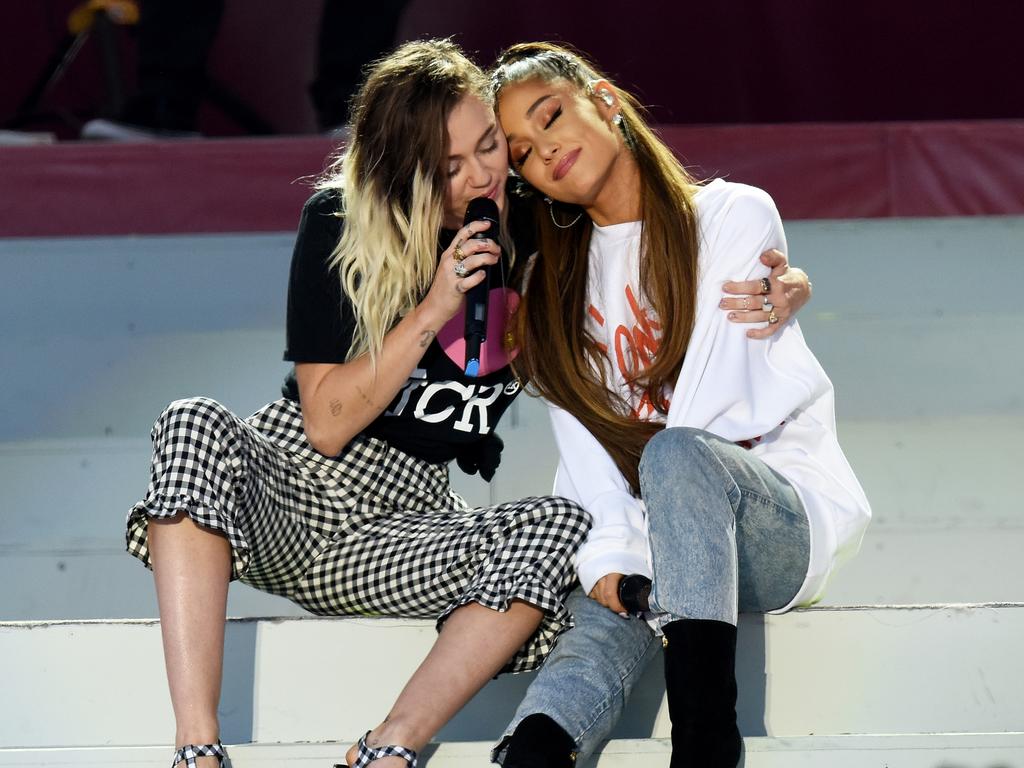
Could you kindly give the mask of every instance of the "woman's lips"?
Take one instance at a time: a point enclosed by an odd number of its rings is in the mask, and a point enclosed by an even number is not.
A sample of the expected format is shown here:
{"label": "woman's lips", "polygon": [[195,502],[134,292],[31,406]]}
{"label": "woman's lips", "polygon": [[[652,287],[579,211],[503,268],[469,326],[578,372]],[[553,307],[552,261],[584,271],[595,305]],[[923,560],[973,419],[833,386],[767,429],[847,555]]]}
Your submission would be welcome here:
{"label": "woman's lips", "polygon": [[500,182],[494,185],[486,194],[485,196],[492,199],[496,199],[500,188]]}
{"label": "woman's lips", "polygon": [[556,182],[565,176],[574,164],[581,150],[577,149],[570,152],[561,159],[555,167],[553,173],[553,177]]}

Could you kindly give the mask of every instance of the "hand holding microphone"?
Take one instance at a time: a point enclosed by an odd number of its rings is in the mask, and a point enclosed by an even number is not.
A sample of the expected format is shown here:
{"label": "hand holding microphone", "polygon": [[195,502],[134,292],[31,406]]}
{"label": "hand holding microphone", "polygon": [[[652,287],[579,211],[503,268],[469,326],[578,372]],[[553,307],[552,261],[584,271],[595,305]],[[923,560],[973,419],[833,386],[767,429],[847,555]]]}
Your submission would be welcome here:
{"label": "hand holding microphone", "polygon": [[645,576],[637,574],[632,574],[623,577],[620,581],[618,587],[618,594],[620,602],[629,614],[639,617],[649,611],[649,601],[652,584],[651,580]]}
{"label": "hand holding microphone", "polygon": [[649,610],[649,600],[652,583],[650,579],[640,574],[625,575],[617,573],[610,573],[600,578],[589,593],[590,597],[610,610],[624,616],[628,615],[640,618]]}

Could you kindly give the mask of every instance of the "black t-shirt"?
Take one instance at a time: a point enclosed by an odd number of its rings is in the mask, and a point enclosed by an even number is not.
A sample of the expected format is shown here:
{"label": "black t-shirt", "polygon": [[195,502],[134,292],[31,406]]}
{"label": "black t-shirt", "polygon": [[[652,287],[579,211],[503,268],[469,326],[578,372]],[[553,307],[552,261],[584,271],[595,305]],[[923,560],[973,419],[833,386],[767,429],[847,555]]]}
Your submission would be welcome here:
{"label": "black t-shirt", "polygon": [[[464,374],[463,312],[458,312],[440,331],[428,347],[416,369],[386,409],[363,433],[384,439],[398,449],[433,463],[447,462],[457,457],[465,470],[476,469],[481,454],[489,454],[495,467],[501,444],[492,433],[498,421],[521,388],[510,369],[502,345],[505,322],[519,295],[506,286],[519,285],[503,254],[503,263],[491,269],[487,349],[482,351],[480,376],[470,378]],[[354,310],[347,296],[343,295],[337,271],[329,269],[328,262],[342,232],[339,191],[326,189],[313,195],[304,206],[291,265],[287,308],[287,344],[283,359],[294,362],[343,363],[355,332]],[[510,209],[510,231],[516,244],[517,274],[535,249],[531,220],[523,205]],[[286,379],[282,394],[298,402],[298,390],[293,371]],[[455,232],[443,231],[437,254],[448,246]]]}

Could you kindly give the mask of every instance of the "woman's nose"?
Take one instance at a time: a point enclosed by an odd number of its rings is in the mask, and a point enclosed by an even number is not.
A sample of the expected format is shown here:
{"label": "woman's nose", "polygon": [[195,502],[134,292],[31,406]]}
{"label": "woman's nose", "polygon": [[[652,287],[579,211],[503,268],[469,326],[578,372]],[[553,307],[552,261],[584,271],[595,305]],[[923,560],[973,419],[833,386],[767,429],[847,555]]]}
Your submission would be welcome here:
{"label": "woman's nose", "polygon": [[539,152],[542,158],[548,163],[556,157],[560,149],[558,144],[554,142],[547,142],[546,144],[542,144],[539,148]]}
{"label": "woman's nose", "polygon": [[472,187],[490,187],[493,173],[482,163],[478,161],[471,165],[470,169],[469,182]]}

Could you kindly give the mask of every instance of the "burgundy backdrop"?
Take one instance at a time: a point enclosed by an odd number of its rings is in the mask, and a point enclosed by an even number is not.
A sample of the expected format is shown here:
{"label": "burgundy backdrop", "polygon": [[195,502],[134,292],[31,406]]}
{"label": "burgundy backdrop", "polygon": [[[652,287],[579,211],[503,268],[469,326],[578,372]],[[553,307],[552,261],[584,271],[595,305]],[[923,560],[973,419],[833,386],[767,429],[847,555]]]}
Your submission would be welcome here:
{"label": "burgundy backdrop", "polygon": [[[621,84],[636,89],[652,110],[667,140],[699,176],[721,175],[767,188],[786,218],[1024,214],[1024,50],[1018,40],[1024,27],[1024,2],[1017,0],[866,0],[846,4],[815,0],[719,0],[635,3],[527,0],[502,5],[471,0],[411,0],[400,25],[398,39],[451,34],[486,63],[504,45],[522,39],[562,38],[589,52]],[[242,139],[118,146],[63,142],[56,146],[0,147],[0,236],[23,236],[292,230],[309,187],[295,180],[318,172],[332,147],[326,138]],[[211,73],[247,101],[282,134],[312,134],[315,120],[306,89],[312,76],[321,0],[227,0],[224,21],[211,55]],[[63,23],[77,0],[0,1],[4,22],[0,29],[0,122],[11,115],[63,34]],[[90,40],[45,104],[55,116],[34,127],[74,137],[74,123],[96,115],[104,96],[98,48]],[[201,114],[202,130],[210,136],[236,136],[241,129],[209,106]],[[120,28],[119,41],[126,81],[130,85],[134,53],[132,35]]]}
{"label": "burgundy backdrop", "polygon": [[[400,25],[398,39],[452,35],[486,64],[502,46],[521,40],[553,38],[569,41],[588,52],[623,84],[638,90],[659,123],[731,123],[869,121],[1024,118],[1024,45],[1024,4],[1018,0],[861,0],[849,4],[819,0],[718,0],[620,3],[607,0],[519,0],[513,3],[484,3],[479,0],[411,0]],[[211,72],[250,104],[281,133],[313,132],[315,124],[306,89],[313,76],[317,26],[323,0],[227,0],[224,19],[211,55]],[[63,34],[65,18],[78,0],[1,0],[0,51],[4,75],[0,80],[0,122],[11,115]],[[48,103],[81,119],[91,118],[104,101],[98,47],[89,41]],[[240,129],[211,108],[202,117],[204,132],[213,135],[237,134]],[[122,28],[123,69],[129,86],[133,77],[133,40]],[[352,3],[354,13],[372,13],[372,4]],[[47,126],[69,137],[75,132],[53,121]]]}

